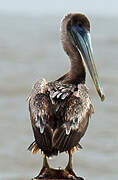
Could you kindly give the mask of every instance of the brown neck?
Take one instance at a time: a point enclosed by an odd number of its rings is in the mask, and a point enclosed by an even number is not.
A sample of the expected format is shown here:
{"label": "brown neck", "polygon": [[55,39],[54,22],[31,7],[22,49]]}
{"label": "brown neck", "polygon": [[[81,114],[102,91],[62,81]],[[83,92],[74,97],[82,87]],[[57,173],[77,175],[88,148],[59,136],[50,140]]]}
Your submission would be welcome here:
{"label": "brown neck", "polygon": [[85,81],[86,74],[84,65],[80,54],[76,48],[69,42],[68,41],[64,41],[63,44],[64,49],[68,55],[70,59],[71,65],[70,71],[66,74],[57,80],[63,81],[63,83],[68,83],[75,84],[84,83]]}
{"label": "brown neck", "polygon": [[71,64],[71,67],[69,72],[58,79],[59,80],[64,82],[65,83],[69,83],[76,84],[85,82],[85,78],[86,74],[85,69],[81,56],[79,52],[76,48],[76,47],[73,46],[68,37],[67,32],[67,26],[68,22],[71,17],[71,13],[70,15],[66,16],[63,20],[61,24],[61,39],[63,47],[68,56],[69,56]]}

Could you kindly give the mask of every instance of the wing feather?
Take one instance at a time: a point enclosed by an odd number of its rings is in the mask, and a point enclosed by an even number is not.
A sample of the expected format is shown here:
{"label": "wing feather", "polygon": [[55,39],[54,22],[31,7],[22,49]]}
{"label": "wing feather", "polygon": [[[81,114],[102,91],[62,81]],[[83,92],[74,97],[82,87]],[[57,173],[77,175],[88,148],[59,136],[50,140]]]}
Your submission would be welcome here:
{"label": "wing feather", "polygon": [[[93,107],[91,104],[91,102],[88,95],[88,91],[85,85],[81,84],[78,88],[78,91],[73,92],[73,93],[71,96],[64,100],[64,101],[61,105],[58,112],[61,116],[60,119],[62,119],[62,121],[58,128],[56,129],[54,133],[52,142],[54,147],[59,149],[60,152],[66,151],[74,147],[75,146],[77,146],[80,140],[85,133],[86,130],[88,126],[89,118],[93,112]],[[60,143],[59,141],[60,139]]]}
{"label": "wing feather", "polygon": [[[35,139],[35,142],[42,151],[44,151],[44,153],[47,153],[47,156],[50,156],[53,150],[52,147],[52,137],[54,124],[53,109],[52,103],[50,99],[49,94],[47,90],[47,85],[45,80],[43,79],[36,82],[32,90],[29,100],[29,108],[31,120],[32,125]],[[29,149],[34,148],[34,142],[30,147]],[[35,146],[36,148],[36,145]]]}

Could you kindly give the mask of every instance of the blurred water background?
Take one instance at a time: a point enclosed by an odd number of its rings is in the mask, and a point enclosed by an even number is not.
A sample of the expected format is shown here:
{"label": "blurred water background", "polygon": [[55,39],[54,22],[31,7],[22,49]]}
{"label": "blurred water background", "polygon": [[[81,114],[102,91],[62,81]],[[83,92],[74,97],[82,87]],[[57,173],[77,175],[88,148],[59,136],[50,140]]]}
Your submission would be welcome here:
{"label": "blurred water background", "polygon": [[[54,79],[68,71],[69,67],[69,61],[62,48],[60,40],[60,20],[66,11],[55,13],[53,15],[52,11],[46,11],[46,8],[43,12],[33,15],[29,13],[16,13],[14,10],[12,13],[3,8],[0,12],[0,180],[28,180],[32,177],[38,174],[42,164],[42,157],[39,153],[34,156],[26,150],[27,148],[33,140],[33,135],[29,117],[27,97],[34,82],[39,78],[44,77],[49,81]],[[88,13],[88,16],[91,22],[91,31],[92,41],[96,65],[99,72],[106,96],[105,102],[101,103],[89,75],[87,77],[87,84],[91,98],[95,108],[95,113],[90,120],[89,127],[86,134],[82,140],[81,143],[84,149],[74,153],[74,169],[81,176],[86,177],[87,180],[118,180],[118,133],[117,129],[118,125],[118,46],[118,18],[116,14],[112,16],[101,13],[92,14]],[[54,167],[65,167],[69,156],[64,153],[48,161]],[[70,7],[69,12],[71,12],[71,5]],[[18,8],[14,8],[17,12]],[[72,12],[75,10],[72,7]],[[87,12],[86,8],[84,11]]]}

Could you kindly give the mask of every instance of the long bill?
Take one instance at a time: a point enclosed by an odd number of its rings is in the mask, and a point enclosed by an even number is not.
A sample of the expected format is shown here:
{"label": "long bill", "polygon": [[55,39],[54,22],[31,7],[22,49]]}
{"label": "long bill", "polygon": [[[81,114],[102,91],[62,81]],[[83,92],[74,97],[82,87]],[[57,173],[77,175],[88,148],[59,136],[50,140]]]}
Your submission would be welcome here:
{"label": "long bill", "polygon": [[71,36],[71,40],[72,42],[76,47],[80,53],[87,66],[94,83],[97,91],[101,99],[101,101],[104,101],[105,97],[102,86],[101,85],[99,80],[98,75],[94,61],[93,55],[93,51],[92,48],[90,35],[89,31],[88,31],[83,27],[79,30],[80,29],[76,26],[72,26],[70,34]]}

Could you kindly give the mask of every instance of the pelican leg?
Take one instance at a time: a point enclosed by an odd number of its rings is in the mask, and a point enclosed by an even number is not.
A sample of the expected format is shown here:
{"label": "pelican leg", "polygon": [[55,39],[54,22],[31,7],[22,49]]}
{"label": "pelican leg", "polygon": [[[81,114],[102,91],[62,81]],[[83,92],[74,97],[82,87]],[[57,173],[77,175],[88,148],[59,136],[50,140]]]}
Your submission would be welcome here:
{"label": "pelican leg", "polygon": [[72,149],[68,151],[69,155],[69,160],[67,165],[65,169],[65,171],[66,171],[73,176],[76,177],[76,175],[73,170],[72,165]]}
{"label": "pelican leg", "polygon": [[37,179],[70,179],[72,176],[72,179],[75,179],[77,177],[74,172],[72,168],[72,150],[70,150],[69,152],[68,150],[69,156],[69,161],[67,167],[64,169],[54,169],[49,167],[45,153],[44,155],[43,162],[43,166],[38,176],[34,178]]}
{"label": "pelican leg", "polygon": [[46,155],[44,153],[43,164],[43,168],[49,168],[49,166]]}
{"label": "pelican leg", "polygon": [[72,170],[73,172],[72,165],[72,150],[69,150],[68,152],[69,156],[69,160],[67,166],[66,167],[67,172],[68,171]]}

